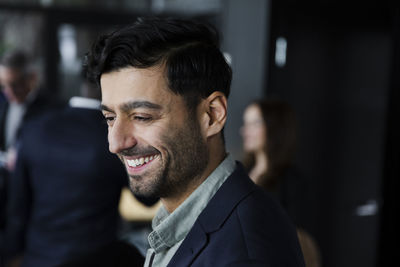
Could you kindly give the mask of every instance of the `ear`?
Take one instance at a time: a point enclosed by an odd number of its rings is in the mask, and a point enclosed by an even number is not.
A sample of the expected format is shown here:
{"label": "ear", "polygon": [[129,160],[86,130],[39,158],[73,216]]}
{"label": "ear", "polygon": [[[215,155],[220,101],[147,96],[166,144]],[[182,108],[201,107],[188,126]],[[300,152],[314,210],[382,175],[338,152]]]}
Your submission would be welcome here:
{"label": "ear", "polygon": [[209,96],[203,100],[203,117],[202,124],[204,132],[207,138],[215,135],[221,132],[226,122],[227,116],[227,101],[226,97],[222,92],[216,91]]}

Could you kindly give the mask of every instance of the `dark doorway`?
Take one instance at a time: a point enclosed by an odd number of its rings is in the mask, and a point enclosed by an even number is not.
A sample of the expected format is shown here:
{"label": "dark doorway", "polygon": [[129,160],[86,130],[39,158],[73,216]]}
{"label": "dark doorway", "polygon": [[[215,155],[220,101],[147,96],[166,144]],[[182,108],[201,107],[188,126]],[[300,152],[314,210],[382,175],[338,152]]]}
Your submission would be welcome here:
{"label": "dark doorway", "polygon": [[[280,98],[290,103],[295,110],[299,124],[299,141],[296,165],[310,182],[309,208],[304,212],[307,219],[307,229],[315,238],[321,250],[323,265],[327,267],[334,266],[377,266],[381,208],[383,201],[382,192],[386,143],[388,102],[392,76],[393,42],[393,11],[388,7],[376,4],[351,7],[347,5],[323,3],[316,4],[284,3],[286,1],[272,1],[270,58],[267,85],[267,96]],[[282,53],[282,39],[285,47]]]}

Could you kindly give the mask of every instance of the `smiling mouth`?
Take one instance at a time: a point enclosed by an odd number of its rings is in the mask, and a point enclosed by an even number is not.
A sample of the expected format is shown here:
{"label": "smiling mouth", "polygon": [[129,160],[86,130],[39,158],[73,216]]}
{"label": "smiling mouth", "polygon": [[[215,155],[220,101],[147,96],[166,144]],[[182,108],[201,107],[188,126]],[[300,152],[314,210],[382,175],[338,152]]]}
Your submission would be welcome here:
{"label": "smiling mouth", "polygon": [[157,158],[157,155],[152,155],[150,156],[141,157],[134,159],[127,159],[127,165],[134,168],[142,166],[146,164],[147,164],[152,161],[156,158]]}

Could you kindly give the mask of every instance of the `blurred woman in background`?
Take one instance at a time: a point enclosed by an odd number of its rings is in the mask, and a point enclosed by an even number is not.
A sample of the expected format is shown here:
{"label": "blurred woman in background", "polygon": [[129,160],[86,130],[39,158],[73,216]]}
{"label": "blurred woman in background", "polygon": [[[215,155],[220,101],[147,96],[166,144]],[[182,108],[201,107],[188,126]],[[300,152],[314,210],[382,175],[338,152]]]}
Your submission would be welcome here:
{"label": "blurred woman in background", "polygon": [[246,154],[244,162],[250,176],[254,182],[262,186],[269,191],[278,194],[282,179],[291,167],[296,143],[296,126],[294,113],[288,104],[275,100],[260,100],[252,103],[247,107],[244,113],[244,124],[242,128],[243,147]]}
{"label": "blurred woman in background", "polygon": [[307,267],[316,267],[320,266],[320,258],[318,248],[313,238],[303,228],[306,213],[307,205],[305,201],[307,194],[306,190],[307,188],[305,180],[293,166],[293,159],[296,147],[296,121],[294,112],[290,106],[286,103],[278,100],[257,100],[248,105],[244,113],[243,119],[244,123],[241,129],[241,133],[243,140],[243,149],[245,153],[244,164],[248,172],[251,179],[266,190],[282,204],[297,227],[299,241],[302,248]]}

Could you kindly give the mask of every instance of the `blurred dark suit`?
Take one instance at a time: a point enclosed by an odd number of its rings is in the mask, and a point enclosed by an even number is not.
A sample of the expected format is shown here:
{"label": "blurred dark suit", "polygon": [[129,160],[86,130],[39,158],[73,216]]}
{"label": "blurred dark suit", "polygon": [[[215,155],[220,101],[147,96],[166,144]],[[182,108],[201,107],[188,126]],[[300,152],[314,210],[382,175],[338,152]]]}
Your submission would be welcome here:
{"label": "blurred dark suit", "polygon": [[117,241],[117,232],[119,220],[118,204],[122,187],[128,186],[128,180],[126,172],[119,159],[108,151],[107,134],[107,128],[100,110],[68,107],[64,110],[47,116],[39,120],[29,123],[24,129],[18,154],[16,169],[10,180],[10,194],[6,233],[3,242],[3,247],[8,255],[15,255],[20,252],[24,253],[22,266],[55,266],[87,253],[92,253]]}
{"label": "blurred dark suit", "polygon": [[[25,113],[22,118],[21,122],[17,130],[15,139],[18,140],[23,130],[23,126],[30,121],[48,112],[51,112],[59,108],[64,104],[59,101],[52,99],[43,91],[39,90],[32,95],[30,99],[29,97],[26,102],[26,109]],[[4,157],[0,161],[0,231],[4,227],[5,219],[6,202],[7,194],[7,183],[9,175],[9,170],[6,169],[4,165]],[[5,152],[9,149],[9,145],[6,144],[6,139],[5,135],[6,129],[6,121],[9,105],[3,94],[1,94],[0,101],[0,150],[3,157]]]}
{"label": "blurred dark suit", "polygon": [[[60,108],[64,103],[58,100],[51,98],[45,91],[39,90],[33,94],[31,98],[28,98],[26,102],[26,111],[23,116],[21,124],[17,132],[17,136],[19,136],[22,130],[24,125],[29,121],[34,119],[43,114]],[[0,99],[0,150],[6,150],[5,131],[6,115],[7,115],[9,103],[2,97]]]}

